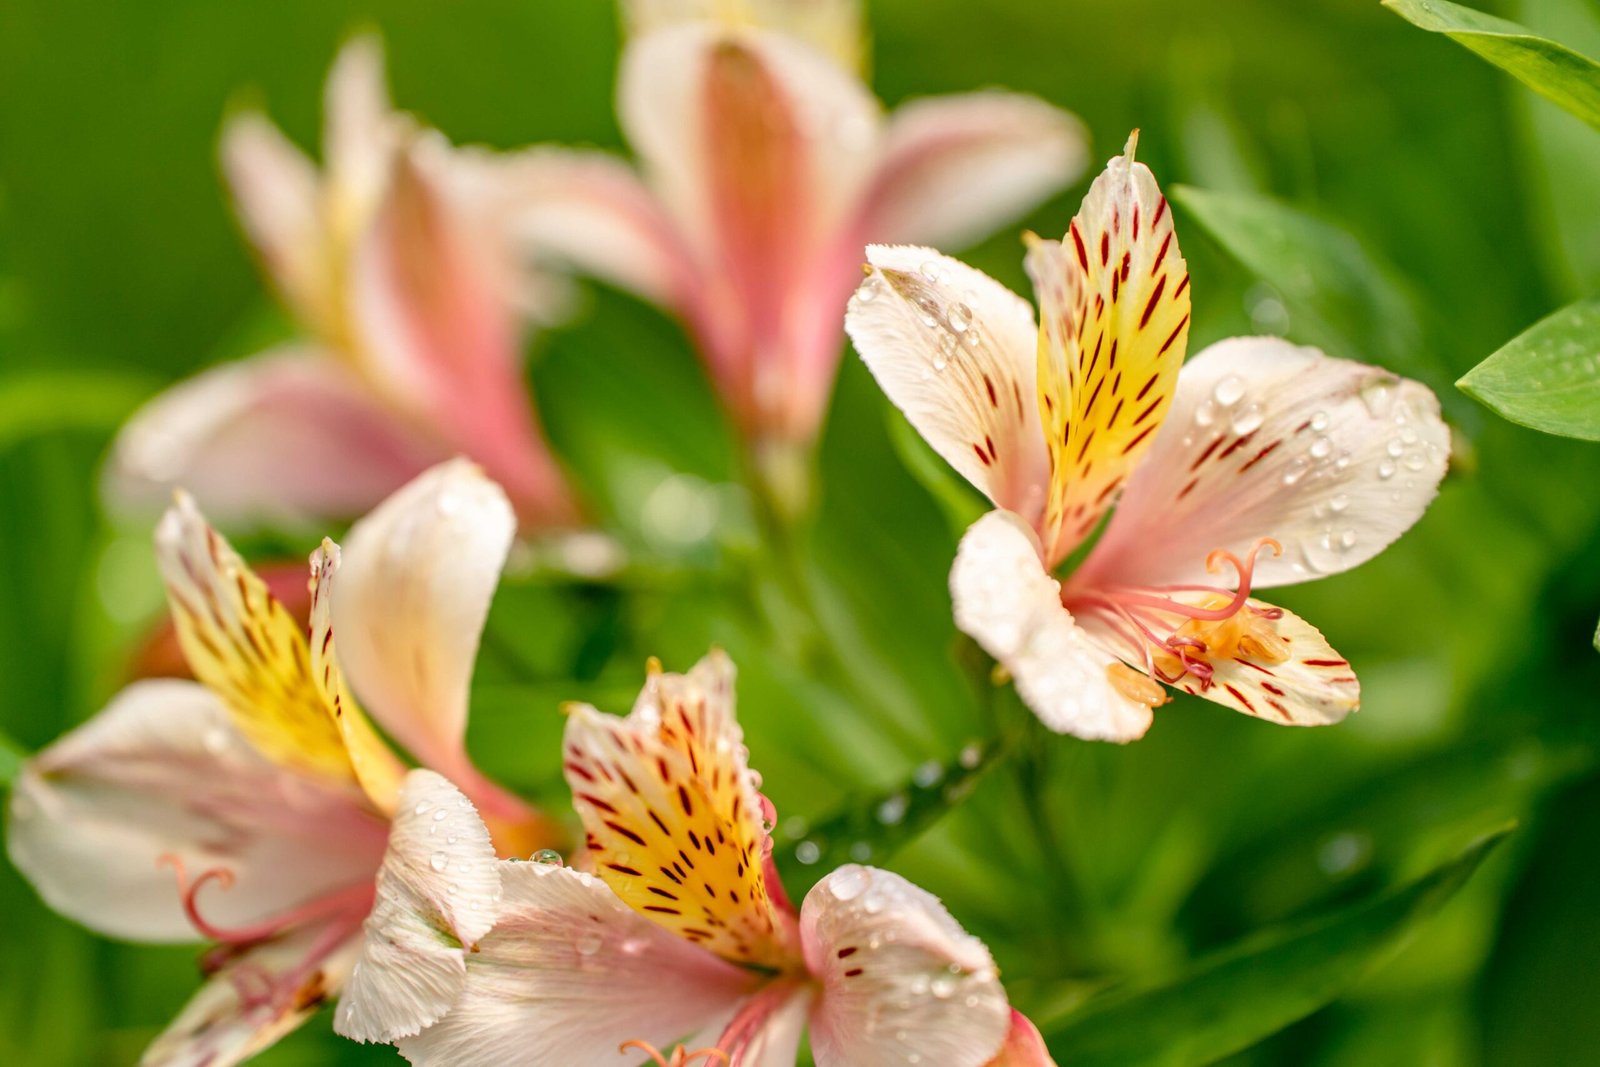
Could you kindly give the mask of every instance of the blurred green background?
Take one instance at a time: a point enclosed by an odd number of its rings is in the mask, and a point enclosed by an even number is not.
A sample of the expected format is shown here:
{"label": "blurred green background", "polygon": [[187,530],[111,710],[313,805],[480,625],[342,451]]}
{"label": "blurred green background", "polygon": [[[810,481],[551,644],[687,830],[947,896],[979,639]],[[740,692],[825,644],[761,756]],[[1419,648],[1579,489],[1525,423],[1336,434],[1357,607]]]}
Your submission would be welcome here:
{"label": "blurred green background", "polygon": [[[1421,378],[1439,390],[1458,432],[1458,461],[1437,505],[1397,547],[1355,573],[1284,593],[1361,671],[1364,710],[1333,730],[1285,731],[1183,697],[1160,713],[1148,739],[1124,749],[1050,737],[998,772],[891,863],[934,892],[997,953],[1014,1002],[1041,1020],[1063,1017],[1081,993],[1122,977],[1151,982],[1255,931],[1321,915],[1423,871],[1512,817],[1521,827],[1403,953],[1326,1007],[1226,1062],[1301,1065],[1600,1064],[1600,657],[1590,645],[1600,602],[1600,450],[1505,425],[1451,390],[1452,381],[1539,316],[1600,288],[1600,138],[1444,39],[1419,32],[1368,0],[1065,0],[878,0],[870,4],[874,86],[884,101],[995,84],[1039,94],[1082,115],[1093,134],[1095,168],[1140,126],[1140,154],[1175,195],[1196,293],[1193,350],[1228,334],[1276,331]],[[545,140],[622,147],[611,107],[618,18],[604,0],[4,2],[0,18],[0,729],[31,751],[97,710],[122,679],[131,642],[160,610],[145,524],[112,524],[98,505],[98,462],[119,418],[161,386],[284,333],[228,211],[215,166],[215,135],[229,106],[260,104],[301,144],[316,145],[323,77],[339,42],[354,29],[382,31],[396,100],[457,140],[509,147]],[[733,483],[738,465],[692,355],[671,321],[623,296],[591,287],[572,325],[531,341],[531,375],[556,450],[635,561],[615,583],[583,585],[528,571],[499,594],[476,683],[471,744],[490,773],[565,810],[555,746],[565,698],[625,711],[650,653],[682,670],[715,641],[735,656],[747,739],[788,832],[879,795],[1003,725],[1028,722],[1010,694],[971,682],[984,669],[950,623],[945,577],[960,530],[894,444],[898,418],[848,354],[819,458],[821,507],[798,553],[820,629],[795,611]],[[0,1061],[33,1065],[131,1063],[192,989],[194,949],[123,947],[88,935],[48,912],[10,867],[0,867]],[[1600,54],[1600,5],[1590,0],[1524,0],[1492,9]],[[396,1061],[333,1038],[323,1017],[261,1059],[274,1065]],[[1024,292],[1020,244],[1011,230],[965,257]],[[1025,220],[1043,234],[1063,231],[1083,182]],[[309,536],[260,530],[240,541],[259,552],[304,554]]]}

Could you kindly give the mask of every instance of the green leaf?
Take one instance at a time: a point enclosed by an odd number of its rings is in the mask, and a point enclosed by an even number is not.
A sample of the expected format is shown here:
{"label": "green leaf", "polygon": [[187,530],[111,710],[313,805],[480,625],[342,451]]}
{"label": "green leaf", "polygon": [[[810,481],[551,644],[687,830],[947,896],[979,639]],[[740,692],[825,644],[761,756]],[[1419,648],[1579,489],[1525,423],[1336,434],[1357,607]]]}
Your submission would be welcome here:
{"label": "green leaf", "polygon": [[24,750],[15,742],[5,735],[0,734],[0,786],[9,786],[14,780],[26,756]]}
{"label": "green leaf", "polygon": [[931,495],[958,537],[974,522],[988,510],[989,504],[945,462],[921,437],[904,416],[897,411],[890,410],[887,421],[890,439],[897,455],[910,473]]}
{"label": "green leaf", "polygon": [[775,836],[775,853],[786,890],[798,902],[819,876],[849,862],[880,862],[917,837],[972,792],[981,777],[1003,756],[1001,745],[974,742],[963,747],[955,759],[943,763],[932,759],[919,766],[908,783],[890,792],[859,797],[845,803],[838,812],[811,825],[800,819],[783,819]]}
{"label": "green leaf", "polygon": [[1598,624],[1594,638],[1594,646],[1598,652],[1600,649],[1600,624]]}
{"label": "green leaf", "polygon": [[1508,420],[1547,433],[1600,441],[1600,301],[1587,301],[1568,306],[1537,323],[1482,362],[1458,382],[1458,387]]}
{"label": "green leaf", "polygon": [[1558,43],[1540,37],[1518,24],[1442,0],[1384,0],[1384,5],[1422,29],[1446,35],[1594,127],[1600,130],[1600,64]]}
{"label": "green leaf", "polygon": [[1269,197],[1240,192],[1224,193],[1177,185],[1169,194],[1229,255],[1280,294],[1289,314],[1289,337],[1321,347],[1333,355],[1379,364],[1439,388],[1453,379],[1427,344],[1418,307],[1397,269],[1370,251],[1348,232]]}
{"label": "green leaf", "polygon": [[154,389],[154,383],[143,376],[95,371],[50,371],[15,374],[0,381],[0,451],[40,434],[70,431],[111,433]]}
{"label": "green leaf", "polygon": [[1041,1025],[1055,1059],[1081,1067],[1199,1067],[1240,1051],[1330,1003],[1395,951],[1463,885],[1495,843],[1510,829],[1493,832],[1419,880],[1366,901],[1339,914],[1233,948],[1204,961],[1176,979],[1152,988],[1111,991],[1092,998],[1058,1021]]}

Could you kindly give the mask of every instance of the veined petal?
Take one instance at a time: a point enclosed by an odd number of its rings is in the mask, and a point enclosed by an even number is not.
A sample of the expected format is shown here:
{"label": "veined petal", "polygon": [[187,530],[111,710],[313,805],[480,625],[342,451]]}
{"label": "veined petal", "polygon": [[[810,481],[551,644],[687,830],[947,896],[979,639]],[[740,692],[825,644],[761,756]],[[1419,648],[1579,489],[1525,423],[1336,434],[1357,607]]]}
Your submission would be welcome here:
{"label": "veined petal", "polygon": [[327,326],[326,289],[329,284],[326,239],[320,214],[318,180],[313,163],[264,116],[246,112],[229,120],[222,132],[220,158],[241,223],[274,284],[294,311],[319,326]]}
{"label": "veined petal", "polygon": [[1120,661],[1090,638],[1062,604],[1059,583],[1044,570],[1036,535],[1017,515],[997,510],[976,521],[963,538],[949,579],[957,627],[972,637],[1010,673],[1024,702],[1053,730],[1092,740],[1129,741],[1142,737],[1152,721],[1151,706],[1131,699],[1110,683],[1108,672]]}
{"label": "veined petal", "polygon": [[968,245],[1027,211],[1081,175],[1087,158],[1085,132],[1077,118],[1035,97],[997,91],[913,100],[894,111],[887,126],[880,161],[868,194],[861,228],[873,240],[914,242],[952,248]]}
{"label": "veined petal", "polygon": [[425,471],[351,528],[342,553],[338,597],[331,600],[332,622],[339,635],[339,659],[351,686],[378,722],[422,761],[452,777],[467,764],[464,745],[470,683],[481,634],[515,530],[515,518],[504,493],[468,460],[452,460]]}
{"label": "veined petal", "polygon": [[355,776],[376,808],[387,815],[394,814],[405,767],[379,737],[347,686],[338,662],[332,624],[333,587],[340,564],[340,547],[325,537],[322,546],[311,555],[311,603],[309,617],[310,647],[310,667],[324,698],[331,706]]}
{"label": "veined petal", "polygon": [[507,225],[537,261],[555,260],[632,291],[658,304],[684,310],[694,268],[671,219],[626,163],[602,152],[541,148],[479,163],[496,174],[484,176],[485,184],[495,185]]}
{"label": "veined petal", "polygon": [[780,968],[793,960],[792,919],[770,898],[765,869],[771,842],[734,713],[733,666],[724,654],[713,651],[686,675],[652,673],[631,714],[620,719],[580,705],[570,712],[565,735],[565,769],[599,874],[624,902],[645,917],[720,956],[733,961]]}
{"label": "veined petal", "polygon": [[865,44],[859,0],[626,0],[623,6],[629,34],[640,35],[685,21],[718,20],[728,25],[767,28],[797,38],[830,55],[847,69],[859,69],[864,63]]}
{"label": "veined petal", "polygon": [[335,1028],[341,1035],[363,1042],[387,1042],[417,1034],[443,1017],[453,1007],[465,984],[468,956],[494,925],[501,897],[500,872],[488,831],[465,796],[444,777],[421,768],[406,776],[383,864],[378,874],[376,902],[365,923],[361,955],[338,1009]]}
{"label": "veined petal", "polygon": [[996,505],[1029,517],[1040,514],[1050,464],[1040,431],[1036,378],[1036,326],[1028,304],[985,274],[930,249],[875,245],[867,247],[869,275],[850,303],[845,322],[852,341],[883,390],[937,452]]}
{"label": "veined petal", "polygon": [[999,1054],[991,1061],[988,1067],[1058,1067],[1050,1055],[1037,1028],[1021,1013],[1012,1008],[1010,1030]]}
{"label": "veined petal", "polygon": [[334,783],[355,785],[357,781],[333,707],[312,675],[305,632],[219,533],[208,525],[190,497],[181,492],[156,529],[157,555],[180,644],[196,678],[221,698],[239,731],[266,757],[296,771]]}
{"label": "veined petal", "polygon": [[[817,992],[804,978],[785,977],[771,980],[758,992],[746,1000],[712,1046],[728,1056],[728,1067],[793,1067]],[[696,1038],[683,1047],[690,1050],[705,1046]]]}
{"label": "veined petal", "polygon": [[335,996],[349,974],[356,946],[351,927],[318,924],[298,928],[281,937],[246,948],[227,958],[186,1005],[177,1018],[142,1055],[139,1067],[231,1067],[266,1049],[307,1020],[329,996]]}
{"label": "veined petal", "polygon": [[823,990],[812,1013],[811,1043],[818,1067],[878,1067],[890,1064],[938,1064],[942,1067],[983,1067],[999,1052],[1010,1025],[1010,1011],[988,948],[961,928],[936,898],[891,872],[848,864],[827,876],[808,893],[801,910],[802,936],[809,971],[822,982]]}
{"label": "veined petal", "polygon": [[1435,496],[1449,460],[1449,430],[1440,417],[1437,399],[1426,387],[1371,366],[1328,357],[1316,350],[1265,337],[1227,340],[1209,347],[1183,368],[1172,413],[1142,467],[1130,481],[1119,508],[1082,569],[1082,582],[1112,581],[1129,584],[1215,583],[1205,572],[1206,556],[1217,548],[1243,555],[1259,538],[1275,538],[1284,548],[1282,556],[1260,555],[1252,576],[1255,589],[1289,584],[1354,567],[1381,552],[1417,520]]}
{"label": "veined petal", "polygon": [[134,683],[118,695],[105,710],[27,761],[12,791],[6,835],[9,857],[53,909],[109,936],[152,941],[192,941],[202,939],[186,915],[175,865],[192,875],[219,868],[233,875],[232,887],[204,886],[197,904],[209,922],[226,927],[252,926],[346,887],[370,880],[381,858],[386,826],[344,789],[301,778],[264,758],[238,731],[228,711],[210,690],[189,681],[156,680]]}
{"label": "veined petal", "polygon": [[1093,184],[1063,243],[1036,241],[1027,261],[1040,301],[1039,385],[1042,415],[1053,461],[1044,537],[1047,561],[1058,563],[1091,532],[1153,440],[1170,404],[1186,348],[1190,306],[1187,269],[1177,245],[1171,213],[1149,169],[1133,160],[1136,135]]}
{"label": "veined petal", "polygon": [[342,518],[363,512],[428,465],[445,457],[441,447],[404,424],[353,373],[319,351],[280,350],[210,369],[162,393],[139,410],[117,436],[105,474],[106,494],[115,507],[157,511],[179,486],[192,493],[220,521],[231,524],[305,525],[318,518]]}
{"label": "veined petal", "polygon": [[568,868],[510,861],[501,863],[503,896],[496,926],[468,956],[465,990],[445,1018],[413,1038],[400,1039],[397,1046],[413,1064],[458,1067],[554,1067],[637,1063],[640,1056],[617,1051],[622,1041],[636,1038],[662,1048],[725,1020],[761,979],[719,959],[632,912],[597,878]]}

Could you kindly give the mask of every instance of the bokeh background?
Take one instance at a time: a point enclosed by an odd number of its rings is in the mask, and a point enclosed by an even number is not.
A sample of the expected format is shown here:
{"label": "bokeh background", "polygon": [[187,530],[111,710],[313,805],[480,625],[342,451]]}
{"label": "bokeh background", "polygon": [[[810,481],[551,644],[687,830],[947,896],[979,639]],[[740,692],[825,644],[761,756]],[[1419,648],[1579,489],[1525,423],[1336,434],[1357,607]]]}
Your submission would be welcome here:
{"label": "bokeh background", "polygon": [[[1283,594],[1282,602],[1316,622],[1363,675],[1362,713],[1328,731],[1280,730],[1183,697],[1160,713],[1147,740],[1124,749],[1043,737],[889,862],[933,891],[996,951],[1014,1000],[1041,1019],[1062,1015],[1085,989],[1121,976],[1150,981],[1254,932],[1326,913],[1424,870],[1510,818],[1520,827],[1402,953],[1326,1008],[1227,1062],[1302,1065],[1600,1064],[1600,654],[1590,645],[1600,604],[1600,449],[1516,429],[1453,392],[1453,380],[1541,315],[1600,288],[1600,138],[1443,38],[1421,33],[1368,0],[1067,0],[873,0],[871,81],[884,101],[995,84],[1039,94],[1085,118],[1097,166],[1141,127],[1140,155],[1178,195],[1178,223],[1196,291],[1193,346],[1240,332],[1279,332],[1424,379],[1440,392],[1458,433],[1456,465],[1436,506],[1397,547],[1357,572]],[[110,521],[98,502],[98,463],[119,419],[161,386],[286,334],[227,208],[214,159],[217,130],[230,107],[261,104],[301,144],[316,146],[323,75],[341,39],[362,28],[382,32],[396,101],[459,141],[510,147],[547,140],[622,148],[611,106],[619,24],[606,0],[150,0],[137,4],[4,0],[0,24],[0,729],[29,751],[95,712],[125,676],[134,642],[160,611],[146,524]],[[958,535],[946,488],[919,474],[898,418],[848,354],[819,456],[820,509],[796,555],[816,618],[797,619],[737,487],[733,445],[675,324],[623,295],[589,286],[573,323],[530,342],[530,372],[555,449],[633,561],[614,582],[581,584],[527,569],[500,592],[475,685],[471,746],[487,771],[564,809],[555,744],[566,698],[625,711],[651,653],[682,670],[715,642],[735,656],[748,742],[789,834],[880,794],[1023,716],[1007,691],[987,691],[950,622],[945,577]],[[0,1062],[37,1066],[130,1063],[192,989],[194,949],[118,946],[50,914],[9,866],[0,866]],[[1584,0],[1483,5],[1600,54],[1600,4]],[[323,1017],[261,1059],[271,1065],[397,1062],[333,1038]],[[965,257],[1026,292],[1015,231]],[[305,554],[310,531],[254,531],[240,542],[259,555]],[[1042,234],[1063,231],[1083,182],[1026,220]]]}

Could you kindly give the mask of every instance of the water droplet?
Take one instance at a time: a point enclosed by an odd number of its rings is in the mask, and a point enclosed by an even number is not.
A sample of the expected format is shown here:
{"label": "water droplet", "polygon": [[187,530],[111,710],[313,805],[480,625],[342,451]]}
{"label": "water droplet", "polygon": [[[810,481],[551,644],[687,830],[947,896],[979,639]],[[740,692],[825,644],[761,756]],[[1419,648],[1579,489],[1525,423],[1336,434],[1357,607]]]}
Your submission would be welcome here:
{"label": "water droplet", "polygon": [[449,856],[443,851],[435,851],[430,858],[430,865],[433,870],[437,872],[442,872],[449,866]]}
{"label": "water droplet", "polygon": [[1392,477],[1396,471],[1396,467],[1394,463],[1391,459],[1385,458],[1379,462],[1377,469],[1377,473],[1380,479],[1386,480]]}
{"label": "water droplet", "polygon": [[1310,469],[1311,463],[1303,457],[1297,457],[1285,468],[1282,479],[1283,483],[1287,486],[1295,485]]}
{"label": "water droplet", "polygon": [[882,284],[878,276],[875,274],[865,279],[856,290],[855,297],[858,303],[869,303],[876,299],[882,289]]}
{"label": "water droplet", "polygon": [[1392,439],[1385,445],[1385,450],[1390,457],[1398,458],[1404,453],[1404,446],[1399,439]]}
{"label": "water droplet", "polygon": [[1197,425],[1203,427],[1209,427],[1215,422],[1217,411],[1214,401],[1207,399],[1196,409],[1194,418]]}
{"label": "water droplet", "polygon": [[1361,388],[1361,398],[1369,414],[1375,418],[1384,418],[1389,414],[1395,397],[1394,380],[1386,377],[1377,377]]}
{"label": "water droplet", "polygon": [[827,885],[834,897],[840,901],[849,901],[859,897],[867,887],[868,875],[863,868],[845,867],[834,873],[828,880]]}
{"label": "water droplet", "polygon": [[1264,410],[1260,404],[1253,403],[1242,408],[1234,414],[1231,424],[1234,433],[1240,436],[1244,436],[1254,432],[1263,424],[1265,415]]}
{"label": "water droplet", "polygon": [[1335,513],[1343,512],[1349,506],[1350,500],[1349,495],[1340,492],[1328,500],[1328,506],[1331,511]]}
{"label": "water droplet", "polygon": [[1343,550],[1347,551],[1355,547],[1358,539],[1358,535],[1356,530],[1352,528],[1346,528],[1339,536],[1339,545]]}
{"label": "water droplet", "polygon": [[414,807],[412,812],[416,815],[421,815],[426,813],[432,806],[430,802],[424,800],[418,802]]}
{"label": "water droplet", "polygon": [[919,765],[913,772],[913,783],[920,788],[930,788],[941,780],[944,772],[943,768],[937,760],[930,759]]}
{"label": "water droplet", "polygon": [[908,806],[908,798],[903,794],[894,794],[880,803],[876,810],[876,818],[885,825],[894,825],[900,823],[905,817]]}
{"label": "water droplet", "polygon": [[597,953],[603,945],[603,937],[598,931],[591,931],[580,935],[576,940],[574,946],[577,952],[583,956],[591,956]]}
{"label": "water droplet", "polygon": [[795,849],[795,857],[798,862],[804,865],[813,865],[820,859],[821,851],[817,843],[808,840],[800,842]]}
{"label": "water droplet", "polygon": [[1406,454],[1402,461],[1404,466],[1409,470],[1414,471],[1420,471],[1426,467],[1427,463],[1426,457],[1420,452],[1413,451]]}
{"label": "water droplet", "polygon": [[972,322],[973,314],[969,306],[964,303],[958,302],[950,307],[947,316],[948,325],[951,330],[958,334],[966,332]]}
{"label": "water droplet", "polygon": [[1308,451],[1310,455],[1319,460],[1325,458],[1332,453],[1332,443],[1330,439],[1324,435],[1314,440]]}
{"label": "water droplet", "polygon": [[920,271],[922,277],[931,283],[938,284],[944,280],[946,275],[943,264],[937,260],[930,259],[921,264]]}
{"label": "water droplet", "polygon": [[1231,407],[1239,402],[1245,394],[1245,385],[1242,379],[1237,375],[1230,374],[1218,381],[1213,390],[1213,397],[1216,403],[1223,407]]}
{"label": "water droplet", "polygon": [[957,981],[949,976],[940,976],[932,981],[930,991],[936,999],[947,999],[955,993],[957,986]]}
{"label": "water droplet", "polygon": [[861,908],[869,914],[874,915],[881,913],[886,905],[885,899],[882,893],[875,890],[868,892],[862,899]]}
{"label": "water droplet", "polygon": [[433,822],[441,822],[448,817],[448,813],[445,810],[441,809],[434,812],[433,817]]}
{"label": "water droplet", "polygon": [[1365,862],[1370,854],[1371,840],[1364,834],[1346,832],[1333,835],[1317,852],[1317,864],[1327,875],[1336,876],[1349,873]]}
{"label": "water droplet", "polygon": [[1329,424],[1329,418],[1326,412],[1320,410],[1314,413],[1310,421],[1310,428],[1317,433],[1321,433],[1326,430]]}
{"label": "water droplet", "polygon": [[450,895],[456,895],[459,891],[459,885],[452,883],[447,886],[447,893]]}
{"label": "water droplet", "polygon": [[448,845],[455,845],[458,841],[458,835],[453,833],[448,835],[446,840]]}

